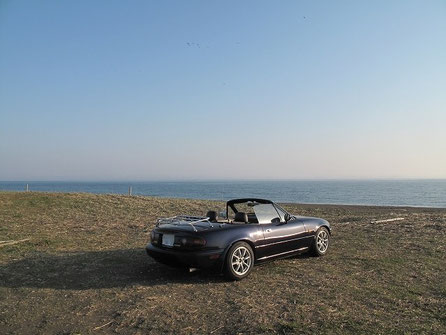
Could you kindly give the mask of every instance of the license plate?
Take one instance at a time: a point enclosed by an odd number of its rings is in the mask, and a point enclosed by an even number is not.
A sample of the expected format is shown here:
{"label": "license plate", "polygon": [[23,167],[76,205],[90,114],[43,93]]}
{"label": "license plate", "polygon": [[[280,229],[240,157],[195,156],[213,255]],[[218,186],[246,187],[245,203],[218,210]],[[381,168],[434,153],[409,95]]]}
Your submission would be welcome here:
{"label": "license plate", "polygon": [[162,244],[166,246],[173,246],[174,242],[174,235],[172,234],[163,234],[162,239]]}

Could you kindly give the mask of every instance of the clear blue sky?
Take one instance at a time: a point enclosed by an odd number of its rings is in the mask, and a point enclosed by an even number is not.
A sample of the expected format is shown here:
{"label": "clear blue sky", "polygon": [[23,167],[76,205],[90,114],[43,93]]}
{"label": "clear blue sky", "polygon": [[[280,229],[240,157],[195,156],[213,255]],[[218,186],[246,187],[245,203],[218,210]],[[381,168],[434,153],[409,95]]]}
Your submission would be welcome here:
{"label": "clear blue sky", "polygon": [[446,178],[446,1],[99,1],[10,1],[0,0],[0,180],[110,180],[221,179],[415,178]]}

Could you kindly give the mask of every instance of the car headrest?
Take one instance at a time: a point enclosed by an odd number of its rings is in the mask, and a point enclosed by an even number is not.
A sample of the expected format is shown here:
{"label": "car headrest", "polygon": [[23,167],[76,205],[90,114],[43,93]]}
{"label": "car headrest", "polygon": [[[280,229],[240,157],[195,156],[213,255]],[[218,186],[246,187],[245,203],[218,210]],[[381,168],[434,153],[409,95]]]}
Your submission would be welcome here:
{"label": "car headrest", "polygon": [[248,217],[246,213],[242,212],[237,212],[236,214],[235,212],[234,222],[239,222],[248,223]]}
{"label": "car headrest", "polygon": [[208,217],[210,222],[217,222],[218,220],[218,216],[216,211],[208,211],[206,215],[206,217]]}

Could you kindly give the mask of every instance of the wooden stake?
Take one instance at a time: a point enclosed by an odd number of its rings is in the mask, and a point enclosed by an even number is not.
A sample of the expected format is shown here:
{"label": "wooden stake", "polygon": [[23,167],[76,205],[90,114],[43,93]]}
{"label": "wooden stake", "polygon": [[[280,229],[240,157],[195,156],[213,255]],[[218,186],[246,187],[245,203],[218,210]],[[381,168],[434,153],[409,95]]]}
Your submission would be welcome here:
{"label": "wooden stake", "polygon": [[383,223],[397,221],[404,220],[404,218],[400,217],[399,218],[395,218],[382,220],[376,220],[370,222],[372,223]]}

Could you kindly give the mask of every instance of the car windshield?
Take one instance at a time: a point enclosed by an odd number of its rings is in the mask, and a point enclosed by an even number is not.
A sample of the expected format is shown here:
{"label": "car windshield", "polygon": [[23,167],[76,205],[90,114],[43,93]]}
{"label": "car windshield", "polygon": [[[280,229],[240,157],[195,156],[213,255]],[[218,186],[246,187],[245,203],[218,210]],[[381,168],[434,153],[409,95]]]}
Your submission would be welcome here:
{"label": "car windshield", "polygon": [[258,205],[254,206],[254,211],[259,223],[261,224],[270,223],[275,219],[280,221],[280,218],[278,213],[272,204],[256,204]]}

